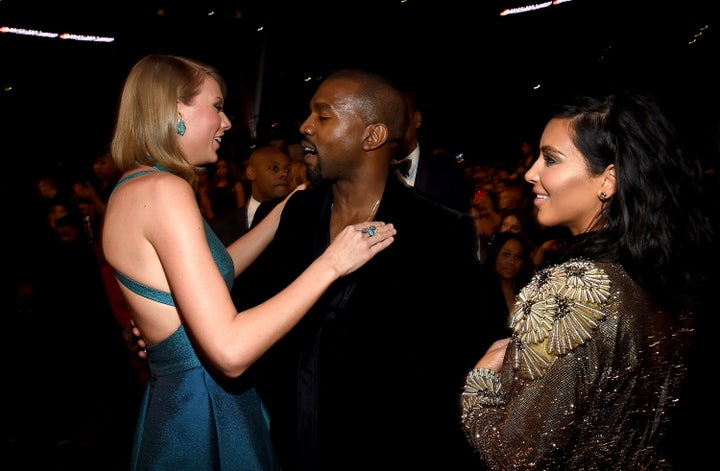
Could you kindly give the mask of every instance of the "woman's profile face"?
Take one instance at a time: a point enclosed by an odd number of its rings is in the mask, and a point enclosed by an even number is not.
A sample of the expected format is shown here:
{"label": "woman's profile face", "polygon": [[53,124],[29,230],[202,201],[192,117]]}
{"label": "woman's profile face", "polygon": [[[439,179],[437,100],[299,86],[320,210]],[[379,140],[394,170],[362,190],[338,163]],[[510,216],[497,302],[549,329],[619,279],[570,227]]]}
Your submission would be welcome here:
{"label": "woman's profile face", "polygon": [[534,204],[537,209],[537,219],[543,226],[565,226],[575,235],[586,232],[601,209],[602,203],[598,197],[604,175],[591,175],[587,167],[585,158],[573,144],[570,133],[570,121],[566,119],[551,119],[546,126],[541,138],[539,157],[525,175],[525,179],[534,186],[532,190],[535,194]]}
{"label": "woman's profile face", "polygon": [[178,111],[186,125],[186,131],[184,135],[178,137],[181,148],[186,159],[191,165],[200,166],[218,161],[218,152],[224,132],[231,128],[231,123],[223,110],[224,100],[219,84],[212,78],[208,76],[205,79],[198,95],[194,97],[190,105],[178,103]]}

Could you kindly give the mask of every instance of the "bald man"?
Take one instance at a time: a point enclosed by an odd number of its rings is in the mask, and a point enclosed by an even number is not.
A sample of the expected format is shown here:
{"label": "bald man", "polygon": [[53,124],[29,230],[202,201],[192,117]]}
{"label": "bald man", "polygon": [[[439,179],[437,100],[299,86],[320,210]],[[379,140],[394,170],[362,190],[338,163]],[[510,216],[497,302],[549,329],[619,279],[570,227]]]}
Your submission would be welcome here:
{"label": "bald man", "polygon": [[267,214],[272,207],[289,193],[291,189],[287,176],[291,166],[291,160],[289,154],[279,146],[268,145],[255,149],[250,155],[246,164],[246,177],[250,184],[250,195],[244,206],[216,217],[212,219],[209,223],[220,239],[226,246],[233,242]]}
{"label": "bald man", "polygon": [[276,202],[287,196],[291,190],[288,177],[291,166],[291,160],[289,154],[279,146],[268,145],[258,148],[250,154],[246,169],[246,178],[250,181],[251,189],[251,195],[247,205],[247,228],[252,227],[256,221],[254,217],[258,208],[262,203],[271,202]]}

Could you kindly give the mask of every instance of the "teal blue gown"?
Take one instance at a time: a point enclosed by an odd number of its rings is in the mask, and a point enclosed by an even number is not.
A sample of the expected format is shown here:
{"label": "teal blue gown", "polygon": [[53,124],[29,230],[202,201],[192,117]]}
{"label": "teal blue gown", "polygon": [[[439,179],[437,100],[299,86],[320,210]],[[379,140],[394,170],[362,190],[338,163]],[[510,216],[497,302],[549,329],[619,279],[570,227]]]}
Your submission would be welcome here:
{"label": "teal blue gown", "polygon": [[[131,470],[194,470],[280,470],[271,444],[268,415],[254,387],[240,385],[238,381],[225,382],[215,379],[200,361],[182,325],[170,337],[159,343],[147,348],[150,376],[142,402],[137,424],[131,460]],[[233,263],[226,249],[204,220],[205,233],[216,263],[230,290],[234,281]],[[174,305],[171,294],[141,284],[116,271],[118,281],[135,293],[165,304]],[[120,181],[118,185],[131,178],[153,171],[135,173]]]}

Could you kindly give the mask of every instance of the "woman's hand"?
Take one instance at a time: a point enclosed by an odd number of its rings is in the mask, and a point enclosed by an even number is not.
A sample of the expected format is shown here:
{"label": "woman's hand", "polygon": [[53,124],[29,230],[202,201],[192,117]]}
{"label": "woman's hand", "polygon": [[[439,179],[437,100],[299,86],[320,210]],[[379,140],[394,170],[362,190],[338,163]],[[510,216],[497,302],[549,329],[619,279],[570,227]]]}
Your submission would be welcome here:
{"label": "woman's hand", "polygon": [[504,338],[493,343],[488,349],[483,357],[478,362],[475,366],[475,368],[484,368],[492,370],[499,373],[501,369],[503,362],[507,346],[511,338]]}
{"label": "woman's hand", "polygon": [[286,204],[285,203],[295,192],[304,190],[308,188],[308,183],[302,183],[297,186],[278,204],[282,205]]}
{"label": "woman's hand", "polygon": [[269,214],[275,213],[275,219],[279,221],[280,215],[285,205],[289,199],[295,192],[304,190],[308,188],[308,183],[302,183],[294,189],[284,198],[278,203],[275,206]]}
{"label": "woman's hand", "polygon": [[337,270],[339,276],[344,276],[354,271],[368,261],[375,255],[389,246],[394,240],[394,236],[397,232],[393,224],[376,221],[346,226],[338,235],[321,256]]}
{"label": "woman's hand", "polygon": [[132,319],[126,326],[123,332],[123,336],[132,354],[137,354],[138,358],[147,359],[146,344],[141,336],[141,332]]}

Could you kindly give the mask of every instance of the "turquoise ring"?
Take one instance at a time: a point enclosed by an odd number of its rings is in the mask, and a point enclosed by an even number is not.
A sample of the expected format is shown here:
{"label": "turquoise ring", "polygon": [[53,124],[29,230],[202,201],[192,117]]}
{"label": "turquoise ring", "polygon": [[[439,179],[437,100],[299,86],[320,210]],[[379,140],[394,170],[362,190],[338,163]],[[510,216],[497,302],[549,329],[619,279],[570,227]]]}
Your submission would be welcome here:
{"label": "turquoise ring", "polygon": [[363,233],[367,233],[369,237],[373,237],[375,235],[376,231],[376,226],[372,225],[367,228],[362,228],[361,231]]}

